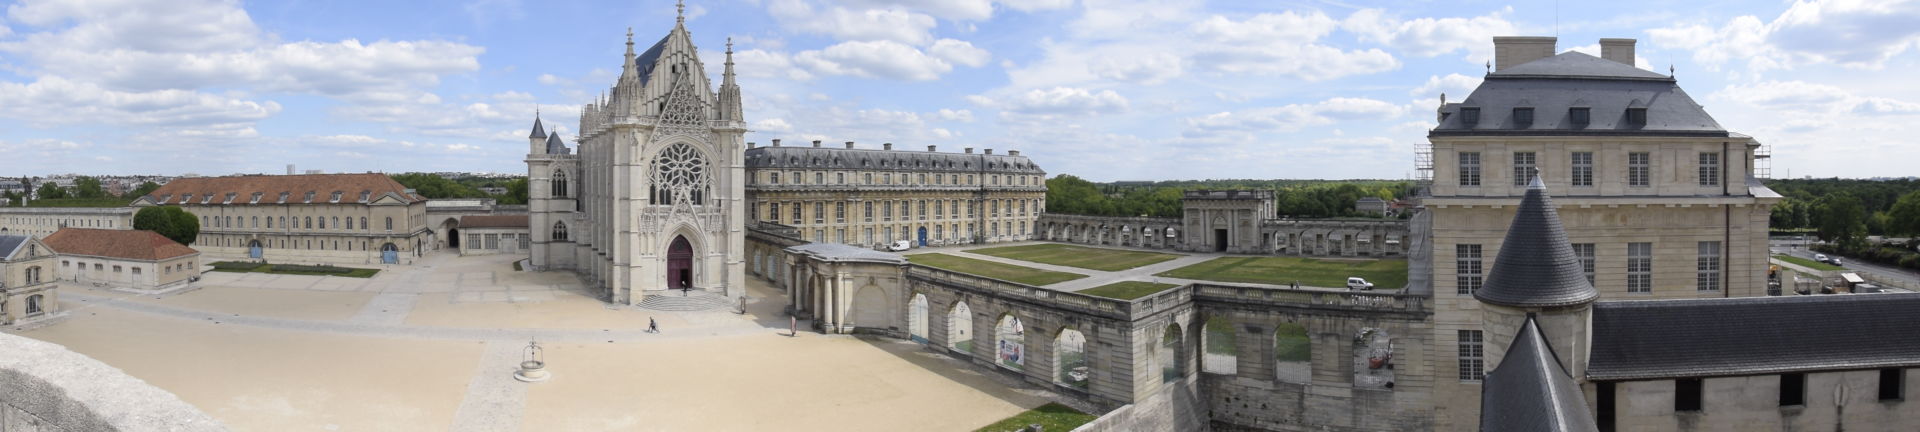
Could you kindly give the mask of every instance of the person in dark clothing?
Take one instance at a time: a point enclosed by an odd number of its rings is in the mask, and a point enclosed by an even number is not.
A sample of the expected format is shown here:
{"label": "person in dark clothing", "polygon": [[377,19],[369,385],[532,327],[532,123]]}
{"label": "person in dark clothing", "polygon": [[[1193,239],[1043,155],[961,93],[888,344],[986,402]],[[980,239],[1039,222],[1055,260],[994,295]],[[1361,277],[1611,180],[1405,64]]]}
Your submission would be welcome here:
{"label": "person in dark clothing", "polygon": [[657,323],[654,319],[650,317],[649,320],[649,327],[648,332],[653,333],[657,333],[659,332],[658,328]]}

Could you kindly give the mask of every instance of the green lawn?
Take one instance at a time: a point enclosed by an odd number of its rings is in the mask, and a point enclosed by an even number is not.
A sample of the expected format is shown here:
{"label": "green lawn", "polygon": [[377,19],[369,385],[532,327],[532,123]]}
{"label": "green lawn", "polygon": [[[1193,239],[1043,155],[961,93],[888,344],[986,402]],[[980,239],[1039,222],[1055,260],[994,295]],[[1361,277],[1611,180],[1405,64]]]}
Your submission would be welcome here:
{"label": "green lawn", "polygon": [[906,258],[912,263],[958,272],[1037,286],[1041,286],[1088,277],[1082,274],[1058,272],[943,254],[934,253],[910,255]]}
{"label": "green lawn", "polygon": [[276,265],[238,262],[218,262],[210,264],[215,267],[211,271],[245,273],[257,273],[326,276],[336,276],[362,278],[370,278],[378,273],[379,269],[370,269],[339,267],[334,268],[349,270],[343,273],[276,269]]}
{"label": "green lawn", "polygon": [[1179,285],[1140,281],[1123,281],[1078,291],[1076,293],[1125,300],[1133,300],[1167,290]]}
{"label": "green lawn", "polygon": [[1018,431],[1031,424],[1041,424],[1044,431],[1069,431],[1094,420],[1097,416],[1084,413],[1069,407],[1055,403],[1050,403],[1027,411],[976,430],[976,432],[1007,432]]}
{"label": "green lawn", "polygon": [[1287,285],[1297,281],[1304,286],[1331,287],[1344,287],[1347,277],[1361,277],[1374,284],[1378,290],[1398,290],[1407,284],[1407,261],[1403,259],[1381,259],[1377,260],[1343,259],[1336,260],[1293,257],[1223,257],[1157,274],[1158,276],[1225,282],[1255,283],[1277,285]]}
{"label": "green lawn", "polygon": [[1773,258],[1778,259],[1804,267],[1819,271],[1827,271],[1844,270],[1844,268],[1814,261],[1810,259],[1787,255],[1772,255]]}
{"label": "green lawn", "polygon": [[1018,246],[1000,247],[968,250],[967,252],[1041,263],[1105,271],[1119,271],[1172,260],[1181,256],[1173,254],[1123,250],[1050,243]]}

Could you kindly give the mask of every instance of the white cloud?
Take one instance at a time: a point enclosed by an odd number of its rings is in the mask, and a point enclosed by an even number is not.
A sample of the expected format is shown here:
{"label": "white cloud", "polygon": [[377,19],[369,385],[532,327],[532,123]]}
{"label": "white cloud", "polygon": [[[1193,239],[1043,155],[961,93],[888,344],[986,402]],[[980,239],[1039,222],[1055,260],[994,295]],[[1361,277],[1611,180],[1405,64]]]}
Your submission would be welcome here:
{"label": "white cloud", "polygon": [[1184,60],[1175,55],[1167,53],[1150,53],[1142,55],[1127,57],[1101,57],[1089,65],[1090,72],[1101,78],[1124,82],[1152,85],[1161,83],[1180,76],[1184,73]]}
{"label": "white cloud", "polygon": [[947,121],[972,122],[974,119],[972,112],[965,109],[956,110],[942,108],[931,116],[937,119]]}
{"label": "white cloud", "polygon": [[1334,98],[1311,104],[1293,104],[1276,107],[1257,108],[1235,112],[1223,112],[1186,119],[1187,129],[1183,136],[1191,138],[1260,132],[1290,132],[1300,130],[1304,127],[1326,125],[1349,120],[1383,120],[1398,117],[1405,113],[1406,108],[1384,101],[1362,98]]}
{"label": "white cloud", "polygon": [[536,79],[537,82],[546,85],[558,85],[569,84],[571,83],[568,79],[561,78],[551,74],[541,74]]}
{"label": "white cloud", "polygon": [[1853,68],[1880,69],[1892,57],[1920,46],[1920,27],[1912,24],[1920,21],[1920,1],[1815,0],[1796,2],[1779,16],[1766,22],[1752,15],[1735,17],[1719,27],[1698,23],[1648,30],[1654,43],[1664,46],[1693,51],[1695,60],[1715,68],[1726,62],[1747,59],[1749,68],[1761,71],[1776,68],[1791,68],[1798,65],[1830,62]]}
{"label": "white cloud", "polygon": [[813,78],[813,74],[802,68],[796,67],[789,56],[784,53],[768,50],[755,49],[735,52],[736,73],[743,77],[762,78],[784,78],[799,81],[809,80]]}
{"label": "white cloud", "polygon": [[984,66],[990,58],[990,54],[985,50],[977,48],[968,42],[951,39],[940,39],[934,43],[928,51],[934,56],[953,63],[974,67]]}
{"label": "white cloud", "polygon": [[1001,101],[977,95],[968,98],[975,103],[996,107],[1006,111],[1027,114],[1052,115],[1079,115],[1108,114],[1126,111],[1128,107],[1128,100],[1112,90],[1091,91],[1083,88],[1055,87],[1048,89],[1035,89],[1014,97]]}
{"label": "white cloud", "polygon": [[769,13],[784,27],[810,33],[828,35],[844,41],[888,41],[906,44],[921,45],[933,40],[930,31],[938,24],[932,16],[895,8],[881,9],[851,9],[837,6],[818,8],[804,0],[773,0],[768,2]]}
{"label": "white cloud", "polygon": [[953,66],[948,60],[927,54],[916,48],[896,42],[883,41],[856,41],[844,42],[816,51],[804,51],[793,55],[793,63],[816,74],[841,75],[914,81],[933,80],[952,70]]}
{"label": "white cloud", "polygon": [[793,128],[786,120],[779,118],[770,118],[756,121],[752,125],[752,129],[757,132],[791,132]]}
{"label": "white cloud", "polygon": [[1920,104],[1881,96],[1863,96],[1836,86],[1798,81],[1765,81],[1746,85],[1737,84],[1732,85],[1712,94],[1711,98],[1760,106],[1774,112],[1787,111],[1805,113],[1794,117],[1803,120],[1820,120],[1828,124],[1856,115],[1897,115],[1920,114]]}
{"label": "white cloud", "polygon": [[140,92],[114,91],[89,83],[72,81],[59,77],[45,77],[27,84],[0,81],[0,100],[8,101],[0,106],[0,115],[25,120],[38,125],[80,124],[168,126],[249,123],[270,117],[282,108],[278,103],[243,100],[183,90],[160,90]]}
{"label": "white cloud", "polygon": [[1225,43],[1268,44],[1287,43],[1305,43],[1312,42],[1334,30],[1338,22],[1318,11],[1302,15],[1289,10],[1278,14],[1262,13],[1242,21],[1234,21],[1222,16],[1215,15],[1195,25],[1193,31],[1201,36]]}
{"label": "white cloud", "polygon": [[1444,76],[1432,76],[1422,85],[1412,90],[1410,94],[1417,97],[1432,97],[1439,93],[1451,93],[1451,98],[1456,101],[1465,99],[1469,92],[1478,87],[1483,78],[1463,75],[1455,73],[1450,73]]}
{"label": "white cloud", "polygon": [[1361,40],[1385,45],[1405,54],[1421,57],[1432,57],[1458,51],[1466,51],[1465,61],[1480,63],[1492,57],[1491,37],[1518,34],[1516,26],[1505,18],[1513,10],[1509,7],[1486,15],[1468,18],[1420,18],[1404,20],[1388,16],[1386,11],[1379,9],[1363,9],[1348,16],[1341,24],[1341,28],[1358,35]]}

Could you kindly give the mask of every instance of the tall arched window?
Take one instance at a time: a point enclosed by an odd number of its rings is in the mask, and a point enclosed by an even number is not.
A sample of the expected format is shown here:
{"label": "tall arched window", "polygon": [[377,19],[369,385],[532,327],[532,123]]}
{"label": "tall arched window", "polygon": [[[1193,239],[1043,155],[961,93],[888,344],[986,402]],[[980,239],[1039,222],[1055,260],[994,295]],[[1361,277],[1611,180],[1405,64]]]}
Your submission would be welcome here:
{"label": "tall arched window", "polygon": [[29,267],[26,272],[26,285],[34,285],[40,283],[41,275],[41,268],[36,266],[34,267]]}
{"label": "tall arched window", "polygon": [[339,217],[332,217],[332,224],[336,229],[340,228],[340,222]]}
{"label": "tall arched window", "polygon": [[568,240],[568,233],[564,222],[556,222],[552,229],[552,240],[560,241],[564,241]]}
{"label": "tall arched window", "polygon": [[304,227],[307,229],[314,229],[313,218],[311,217],[306,217],[304,223]]}
{"label": "tall arched window", "polygon": [[552,197],[564,197],[568,196],[568,181],[564,170],[555,170],[552,180]]}
{"label": "tall arched window", "polygon": [[352,216],[345,219],[345,229],[349,230],[353,229],[354,225]]}
{"label": "tall arched window", "polygon": [[326,229],[328,220],[324,216],[319,218],[318,223],[318,229],[322,229],[322,230]]}
{"label": "tall arched window", "polygon": [[708,194],[710,172],[704,156],[693,147],[684,143],[677,143],[662,149],[654,159],[651,175],[652,189],[650,195],[651,203],[657,205],[670,205],[680,201],[693,205],[704,205],[704,199]]}
{"label": "tall arched window", "polygon": [[386,229],[388,231],[393,231],[393,217],[387,217],[385,221]]}
{"label": "tall arched window", "polygon": [[369,229],[370,231],[371,227],[366,217],[360,217],[360,223],[363,229]]}

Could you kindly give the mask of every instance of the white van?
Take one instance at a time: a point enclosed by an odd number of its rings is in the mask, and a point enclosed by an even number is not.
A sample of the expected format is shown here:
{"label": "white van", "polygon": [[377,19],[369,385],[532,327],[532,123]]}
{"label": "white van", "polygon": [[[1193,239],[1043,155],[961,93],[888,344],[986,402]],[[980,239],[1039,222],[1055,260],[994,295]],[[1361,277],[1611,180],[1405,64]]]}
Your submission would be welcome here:
{"label": "white van", "polygon": [[897,252],[910,250],[912,247],[912,242],[908,240],[900,240],[892,243],[887,246],[887,250]]}
{"label": "white van", "polygon": [[1348,289],[1367,290],[1372,290],[1375,285],[1359,277],[1349,277],[1346,283]]}

